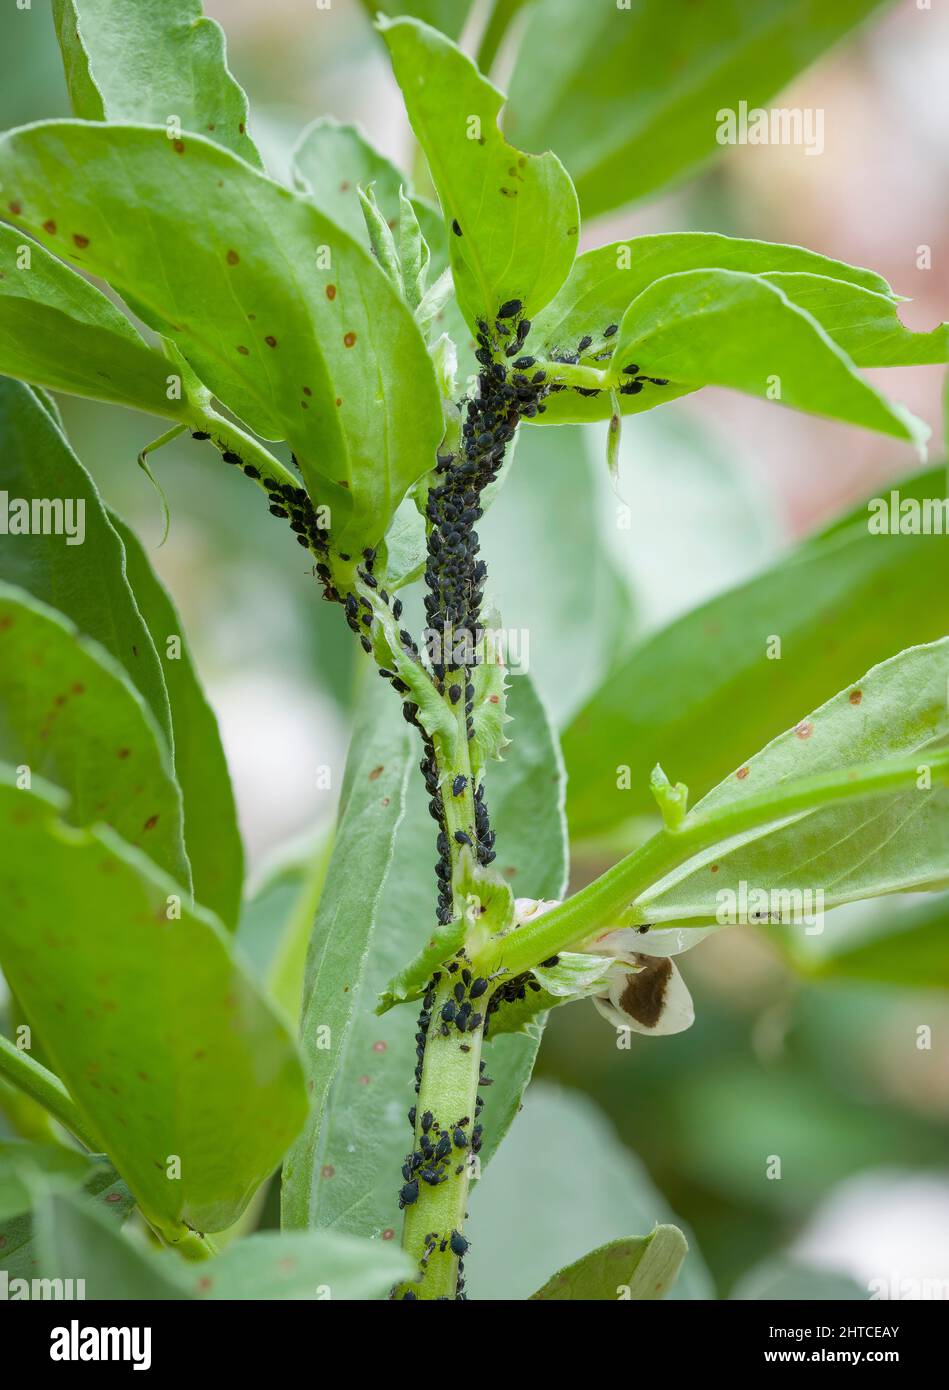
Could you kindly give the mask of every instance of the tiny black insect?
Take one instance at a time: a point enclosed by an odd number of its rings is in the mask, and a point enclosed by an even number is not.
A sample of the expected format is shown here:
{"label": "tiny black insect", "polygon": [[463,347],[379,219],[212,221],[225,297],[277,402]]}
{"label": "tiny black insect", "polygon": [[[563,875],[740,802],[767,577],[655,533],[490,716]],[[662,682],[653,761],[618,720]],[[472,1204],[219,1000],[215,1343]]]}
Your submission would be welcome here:
{"label": "tiny black insect", "polygon": [[582,353],[588,349],[592,344],[592,336],[588,335],[584,335],[577,344],[577,352]]}
{"label": "tiny black insect", "polygon": [[425,1111],[421,1118],[421,1126],[423,1133],[427,1134],[431,1128],[434,1121],[434,1118],[431,1111]]}
{"label": "tiny black insect", "polygon": [[458,844],[470,846],[472,843],[470,838],[467,833],[461,830],[456,830],[454,833],[454,838]]}
{"label": "tiny black insect", "polygon": [[472,999],[476,999],[485,993],[488,987],[488,981],[484,978],[478,977],[473,982],[470,989],[470,995]]}
{"label": "tiny black insect", "polygon": [[638,364],[631,363],[622,368],[623,374],[630,375],[636,375],[639,370]]}
{"label": "tiny black insect", "polygon": [[453,779],[452,790],[453,795],[458,796],[464,792],[467,784],[467,776],[463,774],[459,774]]}
{"label": "tiny black insect", "polygon": [[463,1257],[469,1248],[470,1243],[458,1232],[453,1230],[450,1237],[450,1247],[453,1254],[458,1257]]}
{"label": "tiny black insect", "polygon": [[258,469],[253,464],[248,464],[244,466],[243,470],[246,476],[253,479],[259,479],[261,475]]}
{"label": "tiny black insect", "polygon": [[618,325],[614,323],[607,326],[603,331],[603,337],[609,337],[614,336],[618,331]]}
{"label": "tiny black insect", "polygon": [[366,636],[360,636],[360,642],[364,650],[368,654],[370,654],[372,650],[372,645]]}
{"label": "tiny black insect", "polygon": [[457,219],[453,219],[452,224],[452,231],[456,236],[461,237],[463,234]]}
{"label": "tiny black insect", "polygon": [[203,431],[192,431],[192,438],[196,440],[203,441],[210,439],[211,435],[207,432]]}
{"label": "tiny black insect", "polygon": [[455,1147],[463,1149],[467,1147],[467,1138],[462,1128],[456,1127],[453,1132],[452,1139]]}
{"label": "tiny black insect", "polygon": [[413,1129],[414,1129],[416,1121],[416,1107],[412,1106],[408,1113],[408,1120]]}
{"label": "tiny black insect", "polygon": [[535,365],[536,358],[529,356],[524,356],[516,360],[512,365],[517,370],[526,370]]}
{"label": "tiny black insect", "polygon": [[513,299],[502,304],[497,313],[498,319],[507,319],[513,317],[522,311],[523,306],[521,300]]}
{"label": "tiny black insect", "polygon": [[454,1001],[448,1000],[442,1005],[441,1016],[446,1023],[454,1020],[456,1012],[456,1006]]}
{"label": "tiny black insect", "polygon": [[419,1184],[417,1179],[413,1179],[402,1187],[399,1194],[399,1204],[402,1209],[412,1204],[417,1200],[419,1192]]}
{"label": "tiny black insect", "polygon": [[222,454],[223,460],[229,464],[240,464],[241,460],[239,455],[230,450],[225,450]]}
{"label": "tiny black insect", "polygon": [[452,704],[456,704],[460,698],[461,694],[461,689],[460,685],[454,684],[449,688],[448,694]]}

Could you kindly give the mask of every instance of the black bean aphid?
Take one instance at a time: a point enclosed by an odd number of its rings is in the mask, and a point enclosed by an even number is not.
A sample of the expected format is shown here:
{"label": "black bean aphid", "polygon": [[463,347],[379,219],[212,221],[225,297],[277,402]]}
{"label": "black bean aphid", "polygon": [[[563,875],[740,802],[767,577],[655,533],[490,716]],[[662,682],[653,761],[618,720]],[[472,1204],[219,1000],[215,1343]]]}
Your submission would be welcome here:
{"label": "black bean aphid", "polygon": [[193,440],[204,441],[208,440],[212,437],[207,431],[196,430],[191,432]]}
{"label": "black bean aphid", "polygon": [[608,338],[615,335],[618,331],[618,324],[613,323],[604,328],[603,332],[603,336]]}
{"label": "black bean aphid", "polygon": [[456,236],[461,237],[463,234],[457,219],[453,219],[452,224],[452,231]]}
{"label": "black bean aphid", "polygon": [[418,1199],[419,1189],[419,1183],[417,1179],[413,1179],[405,1184],[400,1190],[399,1195],[399,1205],[401,1210],[412,1204]]}
{"label": "black bean aphid", "polygon": [[449,1242],[452,1253],[457,1257],[463,1257],[471,1245],[458,1231],[453,1230],[451,1234]]}
{"label": "black bean aphid", "polygon": [[497,319],[507,319],[513,317],[522,311],[523,306],[521,300],[513,299],[502,304],[497,312]]}
{"label": "black bean aphid", "polygon": [[458,844],[471,846],[472,842],[468,834],[461,830],[456,830],[454,833],[454,838]]}
{"label": "black bean aphid", "polygon": [[473,982],[470,989],[470,998],[476,999],[485,993],[488,987],[488,981],[482,977],[478,977]]}
{"label": "black bean aphid", "polygon": [[239,455],[230,450],[224,450],[222,453],[222,459],[229,464],[236,465],[241,463],[241,459]]}
{"label": "black bean aphid", "polygon": [[623,367],[622,372],[627,375],[636,375],[639,370],[638,364],[632,363]]}
{"label": "black bean aphid", "polygon": [[452,792],[454,796],[458,796],[463,793],[467,785],[467,776],[463,774],[458,774],[454,779],[452,785]]}
{"label": "black bean aphid", "polygon": [[425,1111],[421,1118],[421,1128],[423,1133],[427,1134],[433,1125],[434,1119],[431,1111]]}
{"label": "black bean aphid", "polygon": [[588,335],[584,335],[577,344],[577,353],[584,353],[592,344],[592,336]]}

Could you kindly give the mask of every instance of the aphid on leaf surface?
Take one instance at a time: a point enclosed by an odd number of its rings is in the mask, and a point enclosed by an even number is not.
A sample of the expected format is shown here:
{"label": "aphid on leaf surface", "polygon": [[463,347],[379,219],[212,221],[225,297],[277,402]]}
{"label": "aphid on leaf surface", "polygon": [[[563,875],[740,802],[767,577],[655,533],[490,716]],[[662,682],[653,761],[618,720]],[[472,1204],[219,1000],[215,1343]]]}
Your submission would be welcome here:
{"label": "aphid on leaf surface", "polygon": [[470,990],[470,998],[476,999],[486,992],[488,986],[488,982],[485,978],[479,977],[473,981]]}
{"label": "aphid on leaf surface", "polygon": [[400,1210],[412,1204],[418,1199],[419,1189],[419,1183],[416,1178],[402,1186],[399,1195]]}
{"label": "aphid on leaf surface", "polygon": [[529,356],[525,356],[516,360],[512,365],[517,370],[526,370],[535,365],[536,358]]}
{"label": "aphid on leaf surface", "polygon": [[211,437],[209,432],[197,430],[192,432],[192,438],[199,441],[205,441],[210,439]]}
{"label": "aphid on leaf surface", "polygon": [[421,1118],[421,1126],[423,1133],[427,1134],[434,1122],[434,1117],[431,1111],[425,1111]]}
{"label": "aphid on leaf surface", "polygon": [[498,319],[505,319],[513,317],[522,311],[523,306],[521,300],[513,299],[502,304],[497,312]]}
{"label": "aphid on leaf surface", "polygon": [[458,1231],[453,1230],[451,1234],[449,1243],[452,1253],[457,1257],[463,1257],[471,1245]]}
{"label": "aphid on leaf surface", "polygon": [[461,830],[456,830],[454,833],[454,838],[458,844],[466,845],[470,847],[472,843],[470,838],[467,833]]}
{"label": "aphid on leaf surface", "polygon": [[222,458],[226,463],[234,465],[242,463],[239,455],[230,450],[226,450],[222,452]]}
{"label": "aphid on leaf surface", "polygon": [[416,1107],[412,1106],[408,1113],[408,1120],[413,1129],[414,1129],[416,1121]]}
{"label": "aphid on leaf surface", "polygon": [[456,236],[461,237],[463,234],[457,219],[453,219],[452,224],[452,231]]}
{"label": "aphid on leaf surface", "polygon": [[461,694],[461,689],[460,685],[454,684],[448,690],[449,698],[452,704],[456,704],[460,698]]}
{"label": "aphid on leaf surface", "polygon": [[467,1147],[467,1138],[463,1129],[456,1127],[453,1132],[452,1139],[455,1147],[463,1149]]}
{"label": "aphid on leaf surface", "polygon": [[577,344],[577,353],[584,353],[592,344],[592,336],[588,335],[584,335]]}
{"label": "aphid on leaf surface", "polygon": [[638,364],[631,363],[622,368],[623,374],[630,375],[636,375],[639,370]]}
{"label": "aphid on leaf surface", "polygon": [[452,789],[453,795],[458,796],[464,792],[467,784],[467,776],[463,774],[459,774],[453,779]]}
{"label": "aphid on leaf surface", "polygon": [[618,324],[613,323],[607,326],[603,331],[603,336],[608,338],[615,335],[618,331]]}
{"label": "aphid on leaf surface", "polygon": [[441,1016],[446,1023],[454,1020],[456,1012],[456,1005],[454,1001],[448,1000],[442,1005]]}
{"label": "aphid on leaf surface", "polygon": [[461,981],[455,984],[453,991],[456,1000],[460,1005],[465,997],[465,986]]}
{"label": "aphid on leaf surface", "polygon": [[253,464],[248,464],[243,467],[244,475],[252,479],[259,479],[261,476],[259,471]]}

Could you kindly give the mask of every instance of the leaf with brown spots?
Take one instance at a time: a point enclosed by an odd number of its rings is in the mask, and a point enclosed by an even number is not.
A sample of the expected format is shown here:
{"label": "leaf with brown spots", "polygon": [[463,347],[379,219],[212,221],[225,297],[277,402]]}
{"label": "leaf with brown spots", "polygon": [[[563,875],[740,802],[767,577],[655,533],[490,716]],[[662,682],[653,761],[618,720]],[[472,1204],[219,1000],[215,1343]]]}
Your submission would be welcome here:
{"label": "leaf with brown spots", "polygon": [[225,36],[217,21],[204,17],[201,0],[164,0],[159,4],[143,4],[138,0],[53,0],[53,14],[74,115],[90,121],[133,121],[164,126],[173,112],[184,130],[207,134],[257,168],[263,167],[260,156],[246,129],[248,109],[246,96],[227,67]]}
{"label": "leaf with brown spots", "polygon": [[[187,418],[191,405],[187,381],[180,400],[168,399],[167,390],[170,364],[163,354],[147,345],[129,321],[98,289],[13,228],[0,223],[0,373],[71,394],[132,406],[169,419]],[[75,246],[62,249],[82,261],[87,252],[78,239]],[[23,247],[29,247],[30,269],[20,269],[18,263]]]}
{"label": "leaf with brown spots", "polygon": [[[331,506],[333,539],[349,551],[379,541],[407,488],[432,467],[443,424],[438,386],[424,339],[409,309],[372,257],[303,196],[289,191],[201,136],[188,134],[186,156],[176,156],[163,129],[51,121],[0,137],[0,178],[23,206],[18,222],[44,240],[42,225],[53,203],[60,224],[81,227],[90,244],[80,255],[84,268],[112,283],[146,322],[174,343],[208,387],[260,436],[288,440],[315,501]],[[300,382],[313,390],[313,408],[300,410]],[[70,244],[54,243],[64,256],[79,255]],[[320,248],[329,248],[331,269],[321,262]],[[227,250],[238,252],[239,265],[227,265]],[[343,412],[331,408],[338,397],[348,404]],[[327,284],[336,286],[336,299],[326,297]]]}
{"label": "leaf with brown spots", "polygon": [[[33,791],[17,789],[11,775],[0,777],[0,838],[6,849],[0,868],[0,895],[9,907],[0,920],[0,964],[91,1134],[128,1183],[146,1216],[179,1234],[182,1220],[198,1230],[218,1231],[232,1224],[294,1138],[306,1112],[306,1094],[296,1047],[287,1025],[265,999],[218,920],[203,909],[191,907],[187,890],[110,830],[69,828],[35,778]],[[169,1155],[181,1157],[180,1181],[165,1175]],[[180,917],[168,912],[172,896],[180,901]]]}
{"label": "leaf with brown spots", "polygon": [[[74,825],[108,824],[170,874],[190,887],[190,869],[184,845],[181,796],[174,774],[169,746],[145,700],[107,649],[80,633],[70,620],[22,590],[0,582],[0,617],[13,620],[0,633],[0,760],[15,766],[28,766],[33,774],[64,790],[71,800],[65,817]],[[116,758],[115,750],[129,749],[129,757]],[[153,829],[145,830],[148,820],[158,815]]]}

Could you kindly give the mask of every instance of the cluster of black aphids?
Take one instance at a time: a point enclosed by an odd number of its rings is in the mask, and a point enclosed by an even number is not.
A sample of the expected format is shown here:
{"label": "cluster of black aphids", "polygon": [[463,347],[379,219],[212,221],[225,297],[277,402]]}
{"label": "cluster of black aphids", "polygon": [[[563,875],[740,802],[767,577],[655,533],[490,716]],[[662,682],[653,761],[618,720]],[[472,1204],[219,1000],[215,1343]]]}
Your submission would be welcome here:
{"label": "cluster of black aphids", "polygon": [[[256,465],[245,462],[237,452],[229,448],[222,448],[222,459],[230,465],[239,467],[246,476],[261,483],[268,496],[270,513],[279,518],[288,520],[300,546],[309,550],[318,557],[325,557],[328,551],[330,538],[329,528],[320,525],[314,504],[304,487],[263,476]],[[340,596],[333,586],[330,570],[323,559],[319,559],[314,571],[323,583],[324,596],[331,601],[341,601]],[[192,431],[192,438],[201,441],[212,439],[212,435],[205,431]]]}
{"label": "cluster of black aphids", "polygon": [[[447,1039],[455,1032],[465,1035],[474,1033],[484,1025],[488,1004],[477,1007],[476,1002],[487,993],[489,981],[473,977],[465,964],[466,958],[462,948],[444,969],[447,974],[460,976],[453,987],[452,998],[444,1001],[434,1021],[436,1031],[442,1039]],[[437,987],[443,972],[437,971],[429,982],[424,996],[416,1033],[416,1048],[415,1091],[419,1093],[425,1050],[433,1020]],[[479,1085],[486,1086],[493,1084],[491,1079],[482,1075]],[[462,1051],[470,1051],[469,1043],[462,1041],[460,1045]],[[481,1110],[483,1103],[479,1097],[477,1104],[477,1114]],[[414,1106],[409,1118],[414,1127]]]}
{"label": "cluster of black aphids", "polygon": [[[669,384],[667,379],[655,378],[640,374],[638,365],[631,363],[623,368],[623,375],[631,378],[619,386],[619,395],[638,395],[647,383],[661,388]],[[575,352],[552,352],[549,360],[567,365],[576,365],[594,344],[593,335],[585,334],[577,343]],[[596,397],[603,393],[600,389],[566,385],[565,383],[555,383],[549,388],[551,392],[560,392],[569,389],[584,397]],[[609,360],[613,354],[613,348],[608,346],[592,354],[593,360],[599,362]],[[612,323],[603,328],[600,337],[608,340],[618,332],[618,324]]]}
{"label": "cluster of black aphids", "polygon": [[[542,991],[542,986],[531,972],[525,972],[504,981],[496,987],[487,1006],[484,1036],[489,1037],[491,1017],[505,1004],[512,1004],[526,999],[527,991],[538,992]],[[554,968],[559,962],[559,956],[554,956],[541,963],[543,968]]]}
{"label": "cluster of black aphids", "polygon": [[[441,1235],[436,1231],[426,1233],[424,1240],[424,1253],[420,1260],[421,1269],[425,1271],[431,1258],[437,1251],[444,1254],[448,1251],[458,1260],[458,1273],[455,1298],[458,1301],[466,1301],[464,1270],[464,1256],[470,1248],[470,1243],[458,1230],[452,1229],[448,1235]],[[406,1290],[401,1296],[402,1300],[417,1301],[417,1296],[413,1290]],[[442,1295],[438,1301],[451,1301],[448,1295]]]}

